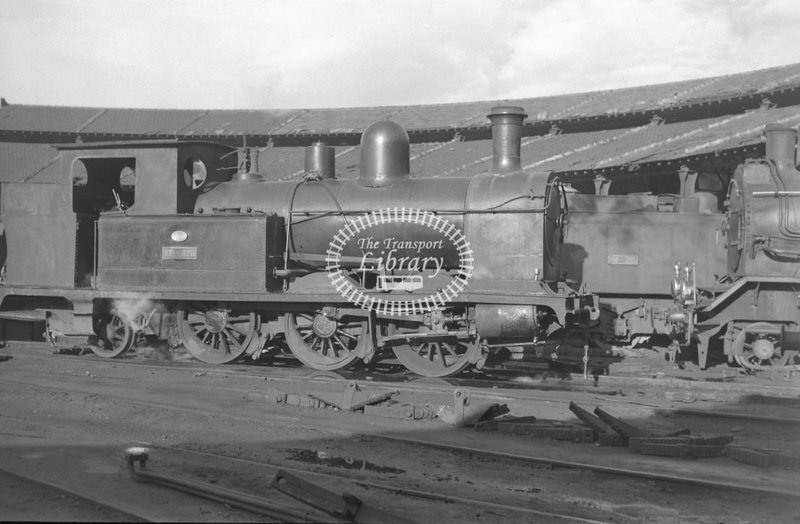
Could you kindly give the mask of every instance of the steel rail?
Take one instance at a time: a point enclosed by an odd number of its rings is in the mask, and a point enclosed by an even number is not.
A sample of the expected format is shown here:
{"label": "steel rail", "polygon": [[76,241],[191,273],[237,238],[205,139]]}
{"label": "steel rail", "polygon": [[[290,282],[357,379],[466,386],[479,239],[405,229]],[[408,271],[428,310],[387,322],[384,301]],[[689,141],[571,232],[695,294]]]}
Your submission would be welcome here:
{"label": "steel rail", "polygon": [[[580,463],[557,461],[540,457],[525,458],[525,461],[543,463],[563,467],[585,469],[608,473],[682,483],[687,483],[687,479],[667,475],[653,474],[631,470],[618,470]],[[133,406],[155,407],[167,410],[174,410],[194,414],[198,413],[198,408],[140,399],[134,399],[112,395],[107,395]],[[751,420],[761,423],[770,423],[786,425],[800,425],[800,420],[793,419],[765,417],[742,415],[741,420]],[[729,484],[698,480],[695,484],[706,486],[727,487],[772,494],[773,490],[759,490],[752,487],[733,483]],[[7,383],[53,391],[65,391],[62,387],[37,384],[0,377],[0,383]],[[421,388],[398,388],[399,384],[393,384],[394,389],[405,389],[419,393],[434,390],[433,393],[444,393],[453,387],[442,387],[441,391],[436,387],[428,386]],[[205,409],[201,410],[210,414],[226,416],[238,420],[249,420],[249,417],[235,414],[222,410]],[[510,395],[480,391],[479,395],[488,399],[503,400],[512,400],[518,397]],[[726,413],[695,413],[690,409],[684,415],[695,416],[709,415],[716,418],[737,418]],[[680,415],[683,408],[673,409],[674,408],[652,406],[656,413],[663,412]],[[304,427],[331,430],[325,423],[313,423],[305,422]],[[272,415],[275,420],[279,419],[295,423],[295,416],[281,415]],[[470,448],[463,451],[493,455],[500,452],[476,450]],[[69,391],[85,394],[93,393],[90,389],[68,388]],[[375,435],[377,438],[390,439],[398,437]],[[797,496],[799,493],[786,491],[786,495]],[[415,444],[425,444],[425,441],[411,441]]]}
{"label": "steel rail", "polygon": [[424,491],[357,479],[342,474],[326,473],[250,459],[207,452],[172,446],[168,446],[146,442],[136,442],[142,445],[154,449],[160,449],[239,463],[261,467],[278,468],[300,474],[338,480],[345,480],[361,486],[399,494],[410,497],[442,501],[441,502],[466,504],[550,518],[562,519],[566,521],[585,524],[598,524],[606,522],[571,515],[555,513],[487,501],[480,500]]}
{"label": "steel rail", "polygon": [[[145,462],[147,458],[147,454],[138,448],[133,448],[125,452],[128,471],[132,478],[137,481],[163,485],[182,492],[216,502],[233,506],[244,510],[289,522],[307,522],[318,523],[335,522],[331,517],[323,518],[317,517],[310,511],[297,510],[293,508],[219,486],[213,486],[187,478],[181,478],[166,474],[153,472],[146,469]],[[141,463],[138,469],[133,465],[137,462]]]}
{"label": "steel rail", "polygon": [[[730,489],[761,494],[776,495],[787,495],[795,498],[800,496],[799,492],[772,488],[768,489],[726,482],[713,481],[701,479],[688,479],[676,476],[601,466],[575,462],[555,460],[542,457],[523,456],[474,448],[454,446],[398,437],[393,437],[382,435],[369,435],[374,438],[444,449],[450,451],[457,451],[520,462],[535,463],[567,468],[590,470],[602,473],[646,479],[687,485],[694,485],[719,489]],[[149,405],[170,409],[189,410],[184,407],[161,403],[127,399],[119,397],[130,404]],[[413,492],[400,487],[410,496],[415,496],[431,498],[432,494],[424,492]],[[452,501],[485,504],[471,499],[460,499],[443,495]],[[398,491],[398,486],[383,486],[375,485],[376,488],[392,491]],[[9,383],[31,385],[30,383],[11,380],[5,378],[0,381]],[[63,389],[50,386],[33,385],[41,389]],[[520,511],[520,508],[501,506],[514,511]],[[313,424],[303,424],[309,427],[320,427]],[[229,413],[223,413],[228,416],[239,418]],[[205,410],[211,413],[219,413],[213,410]],[[79,389],[75,392],[87,392]],[[197,409],[191,409],[195,414]],[[266,463],[253,462],[262,465]],[[229,460],[234,457],[225,457]]]}
{"label": "steel rail", "polygon": [[[433,384],[424,377],[405,383],[394,382],[389,375],[384,381],[380,374],[373,374],[368,384],[390,386],[401,391],[418,393],[451,394],[453,387],[471,387],[473,381],[481,382],[474,393],[482,398],[506,400],[570,400],[562,396],[568,394],[579,394],[583,392],[603,393],[589,382],[571,381],[568,386],[556,385],[552,382],[537,384],[526,384],[513,381],[517,374],[511,374],[512,379],[496,378],[449,378],[441,384]],[[184,372],[202,372],[247,378],[262,379],[268,376],[272,381],[283,382],[290,382],[300,379],[308,383],[329,384],[331,378],[341,379],[343,385],[349,380],[358,380],[358,377],[335,372],[317,371],[306,368],[296,368],[302,371],[295,376],[276,376],[269,373],[271,367],[213,365],[190,362],[175,362],[174,367],[163,363],[153,364],[147,361],[128,359],[109,359],[88,354],[80,359],[82,364],[90,363],[97,366],[112,364],[116,366],[135,366],[157,369],[173,369]],[[720,418],[730,418],[788,425],[800,425],[800,419],[763,417],[752,415],[732,415],[708,411],[705,415]],[[627,399],[619,399],[609,396],[597,397],[603,402],[610,402],[645,406],[660,411],[679,414],[674,411],[683,408],[672,408],[666,404],[645,403]],[[608,382],[609,391],[617,391],[621,382],[633,381],[637,384],[645,379],[627,377],[622,377],[619,381],[612,377],[604,377]],[[759,387],[747,384],[739,384],[736,389],[748,391],[770,389],[770,386]],[[712,383],[708,384],[696,383],[698,390],[719,389],[719,385]],[[532,396],[526,393],[540,390],[560,395],[560,399],[551,395]],[[493,383],[504,390],[488,389],[484,386]],[[798,388],[780,387],[780,390],[797,392]],[[660,384],[653,381],[653,385],[666,387],[670,384]],[[293,371],[281,367],[281,372]],[[21,383],[6,378],[0,380]],[[51,354],[40,358],[51,358]],[[521,371],[520,376],[527,375]]]}
{"label": "steel rail", "polygon": [[[565,401],[564,393],[581,393],[573,391],[557,390],[553,392],[562,396],[534,396],[517,393],[520,389],[512,389],[505,391],[481,388],[480,390],[473,390],[473,398],[480,398],[489,400],[526,402],[532,400],[555,401]],[[449,383],[440,385],[421,383],[400,384],[393,382],[363,382],[362,385],[371,384],[377,384],[407,393],[441,395],[449,400],[456,385]],[[198,413],[197,408],[146,400],[139,400],[111,394],[106,395],[130,405],[140,405],[193,413]],[[64,391],[64,387],[38,384],[2,377],[0,377],[0,383],[6,383],[55,391]],[[301,379],[307,384],[312,383],[330,385],[329,376],[325,375],[324,380],[311,377],[270,377],[271,381],[291,382]],[[204,409],[207,413],[226,416],[236,419],[242,419],[246,417],[221,410]],[[76,393],[89,394],[97,392],[87,388],[72,387],[67,390]],[[132,362],[125,362],[125,365],[132,365],[160,369],[165,369],[160,365],[155,365]],[[180,371],[204,371],[208,372],[208,368],[180,367]],[[252,375],[235,375],[256,378],[263,378],[267,375],[254,374]],[[108,364],[107,359],[98,358],[92,363]],[[214,370],[221,374],[230,375],[230,372]],[[527,388],[521,391],[535,391],[537,388]],[[113,364],[118,366],[122,361],[114,360]],[[347,384],[347,379],[342,378],[342,385]],[[308,427],[325,427],[321,425],[316,426],[309,424]],[[292,417],[286,416],[287,421],[295,419]],[[236,389],[231,391],[243,392]]]}
{"label": "steel rail", "polygon": [[673,415],[677,415],[693,417],[709,417],[756,422],[763,423],[767,423],[783,425],[800,425],[800,419],[777,417],[771,417],[741,413],[734,413],[722,411],[716,411],[696,410],[684,408],[663,408],[663,410]]}
{"label": "steel rail", "polygon": [[800,499],[800,491],[789,491],[778,488],[761,488],[753,486],[694,478],[681,477],[677,476],[584,463],[560,460],[534,456],[520,455],[462,446],[456,446],[428,441],[392,436],[363,433],[364,436],[412,445],[485,456],[497,459],[503,459],[515,462],[541,464],[564,468],[588,470],[599,473],[665,482],[727,490],[733,490],[756,493],[762,495],[784,495]]}
{"label": "steel rail", "polygon": [[[476,387],[475,394],[483,398],[507,401],[552,400],[569,400],[565,395],[579,394],[583,392],[602,393],[606,390],[616,393],[621,385],[632,382],[637,385],[644,381],[656,387],[671,387],[669,383],[661,383],[638,377],[602,377],[608,383],[605,389],[594,387],[591,382],[584,381],[582,375],[575,375],[580,379],[571,381],[566,385],[550,381],[539,383],[522,383],[514,381],[515,377],[528,375],[525,371],[507,373],[502,371],[497,378],[488,369],[489,375],[476,378],[449,378],[436,385],[423,376],[404,383],[395,382],[394,375],[371,374],[369,382],[363,381],[359,383],[384,386],[404,392],[442,394],[451,394],[453,387]],[[148,361],[132,359],[109,359],[88,354],[80,358],[81,365],[90,364],[101,367],[111,364],[115,366],[137,366],[155,369],[172,369],[184,372],[201,372],[246,378],[262,379],[268,377],[275,382],[292,382],[300,379],[308,383],[329,384],[331,378],[341,379],[343,384],[351,380],[360,380],[357,375],[348,376],[347,372],[316,371],[308,368],[295,368],[300,371],[289,376],[276,376],[270,372],[273,368],[268,366],[214,365],[194,362],[154,363]],[[786,425],[800,425],[800,419],[731,414],[709,411],[701,415],[719,418],[728,418]],[[646,406],[660,412],[693,416],[692,410],[682,413],[667,403],[648,403],[605,395],[596,397],[602,402],[608,402]],[[727,385],[736,388],[737,392],[777,390],[796,394],[800,389],[796,387],[734,383]],[[726,389],[718,383],[691,383],[698,391]],[[553,395],[530,395],[536,391],[552,392]],[[295,369],[279,368],[281,373],[292,373]],[[50,354],[43,356],[36,355],[32,358],[52,358]],[[500,389],[488,389],[486,385],[493,385]]]}
{"label": "steel rail", "polygon": [[[181,362],[177,361],[154,364],[133,358],[109,359],[91,354],[81,355],[81,361],[101,365],[111,362],[115,365],[135,365],[162,369],[172,364],[177,369],[234,374],[245,377],[262,378],[269,374],[270,366],[246,366],[244,362],[233,365],[213,365],[196,361]],[[700,390],[723,390],[735,388],[737,392],[760,391],[790,391],[795,394],[800,393],[800,387],[791,385],[777,386],[771,383],[762,384],[747,380],[756,377],[740,377],[736,382],[720,383],[699,381],[681,381],[680,387],[691,387]],[[526,376],[530,374],[528,370],[521,370],[497,368],[487,368],[485,378],[459,377],[451,377],[445,380],[453,381],[490,380],[513,383],[515,390],[524,386],[528,389],[540,389],[546,385],[549,390],[556,384],[555,380],[542,384],[533,384],[527,385],[510,381],[504,377]],[[644,383],[655,386],[668,387],[672,385],[668,381],[677,377],[668,377],[653,380],[646,371],[641,376],[615,375],[602,376],[601,381],[606,383],[607,387],[616,390],[627,382]],[[300,368],[313,375],[304,378],[310,380],[316,375],[324,374],[326,379],[335,376],[344,380],[357,380],[357,376],[347,376],[348,371],[336,372]],[[598,392],[598,388],[589,382],[581,383],[577,380],[569,382],[569,388]],[[381,373],[375,373],[371,375],[376,383],[381,381]],[[392,380],[395,375],[389,374],[387,382],[397,383]],[[574,372],[573,376],[583,380],[583,375]],[[426,381],[427,377],[418,377],[417,382]],[[269,376],[273,379],[282,381],[283,377]],[[39,358],[52,358],[51,353]],[[284,372],[288,368],[279,368]],[[263,373],[256,372],[264,369]]]}

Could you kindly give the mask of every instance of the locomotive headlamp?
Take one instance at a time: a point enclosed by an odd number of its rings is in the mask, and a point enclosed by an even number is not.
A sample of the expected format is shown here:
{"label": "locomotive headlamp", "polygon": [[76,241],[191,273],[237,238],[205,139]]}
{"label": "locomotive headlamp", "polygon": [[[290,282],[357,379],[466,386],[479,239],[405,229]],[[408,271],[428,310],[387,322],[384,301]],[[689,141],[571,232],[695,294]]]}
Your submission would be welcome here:
{"label": "locomotive headlamp", "polygon": [[181,242],[185,241],[188,237],[188,234],[184,231],[180,230],[176,230],[171,233],[171,240],[175,242]]}

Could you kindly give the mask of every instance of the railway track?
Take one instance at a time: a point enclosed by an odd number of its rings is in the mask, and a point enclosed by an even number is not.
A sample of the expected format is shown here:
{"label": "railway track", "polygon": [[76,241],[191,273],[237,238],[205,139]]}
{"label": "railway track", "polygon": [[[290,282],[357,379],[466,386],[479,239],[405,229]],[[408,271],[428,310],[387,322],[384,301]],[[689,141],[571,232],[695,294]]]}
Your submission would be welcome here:
{"label": "railway track", "polygon": [[[680,376],[655,376],[649,371],[638,377],[627,374],[620,376],[585,377],[579,374],[551,373],[540,369],[518,366],[511,369],[488,369],[484,372],[474,372],[455,377],[440,379],[415,376],[400,366],[385,365],[377,370],[323,371],[303,367],[292,357],[280,358],[277,365],[244,362],[233,365],[213,365],[190,360],[172,361],[132,354],[130,358],[110,359],[85,354],[75,358],[79,361],[98,366],[140,366],[155,369],[169,366],[196,373],[218,373],[279,382],[302,380],[308,383],[327,383],[331,381],[358,381],[389,386],[395,389],[411,391],[450,392],[455,387],[473,388],[488,397],[496,396],[542,400],[552,399],[548,394],[531,398],[531,392],[552,392],[558,395],[574,393],[590,393],[599,397],[609,397],[611,402],[637,403],[636,398],[612,398],[620,394],[622,388],[631,388],[679,391],[688,398],[665,398],[659,402],[638,403],[653,408],[665,407],[672,401],[695,402],[697,398],[730,401],[748,395],[771,394],[776,396],[800,398],[800,380],[784,381],[765,380],[760,382],[757,377],[744,375],[719,379],[704,375],[702,379],[690,379]],[[54,357],[50,348],[45,352],[25,356],[45,359]],[[54,358],[74,358],[66,355],[58,355]],[[499,395],[495,394],[497,390],[503,390]]]}
{"label": "railway track", "polygon": [[[199,504],[204,514],[217,515],[231,511],[231,507],[241,510],[233,516],[234,521],[262,522],[265,517],[278,522],[290,521],[317,522],[350,522],[323,513],[315,512],[299,503],[293,507],[282,501],[276,503],[274,493],[236,492],[219,486],[225,482],[204,483],[197,477],[172,475],[175,469],[175,453],[179,454],[182,470],[190,470],[206,468],[211,461],[222,461],[231,469],[227,472],[232,475],[236,469],[240,476],[242,465],[258,471],[252,475],[268,479],[274,477],[278,471],[289,471],[308,481],[336,486],[341,493],[371,493],[374,500],[376,492],[391,496],[395,505],[398,497],[410,499],[414,505],[435,503],[444,505],[455,504],[471,507],[473,511],[490,513],[503,519],[532,519],[549,522],[595,524],[608,521],[578,516],[565,512],[543,511],[530,508],[409,488],[401,484],[373,482],[341,473],[327,473],[311,469],[272,464],[259,461],[146,442],[137,442],[150,450],[154,459],[148,467],[148,472],[171,477],[169,487],[183,493],[177,493],[167,490],[160,495],[180,507],[190,504]],[[137,491],[142,488],[133,483],[126,486],[127,497],[123,500],[98,488],[89,492],[79,486],[70,488],[69,479],[58,477],[48,482],[36,475],[17,471],[0,466],[0,473],[21,484],[19,488],[32,485],[56,494],[63,499],[60,504],[71,507],[76,521],[94,520],[100,515],[105,516],[102,520],[112,522],[163,522],[163,518],[139,504],[131,504],[132,499],[146,499]],[[159,464],[159,451],[174,454],[170,462]],[[78,502],[86,505],[86,510],[74,510]],[[253,519],[242,518],[243,513],[250,513]],[[403,519],[402,522],[413,524],[414,520]],[[54,514],[54,520],[59,520],[62,514]],[[390,523],[395,521],[389,518],[380,521]],[[165,490],[160,485],[151,490]],[[201,499],[201,504],[191,501]],[[256,485],[266,483],[254,481]],[[432,515],[437,511],[430,508]]]}
{"label": "railway track", "polygon": [[549,521],[585,523],[598,523],[607,521],[576,516],[565,512],[559,513],[493,502],[410,488],[398,483],[373,482],[342,473],[325,472],[308,468],[301,468],[230,456],[176,447],[162,446],[153,443],[141,442],[140,444],[156,451],[169,451],[193,458],[183,458],[184,462],[198,459],[202,461],[219,460],[264,470],[264,477],[272,476],[279,470],[288,471],[314,481],[325,481],[329,484],[339,485],[342,492],[353,492],[358,488],[370,490],[376,490],[417,500],[437,501],[447,504],[459,504],[472,506],[477,510],[502,512],[509,517],[517,517],[545,519]]}
{"label": "railway track", "polygon": [[[0,383],[10,390],[43,391],[53,398],[76,395],[100,399],[118,411],[120,417],[132,410],[146,409],[163,413],[160,418],[186,418],[214,421],[215,427],[238,426],[265,416],[270,425],[290,427],[296,432],[323,434],[336,445],[325,453],[380,462],[384,450],[402,448],[404,453],[412,456],[424,448],[435,451],[435,457],[461,457],[450,466],[473,462],[478,456],[488,464],[502,463],[500,470],[533,468],[566,478],[570,475],[598,475],[598,479],[620,479],[634,483],[647,479],[649,489],[675,492],[690,497],[703,497],[697,493],[741,493],[746,497],[796,499],[799,495],[790,488],[796,484],[790,482],[765,484],[748,482],[747,474],[738,482],[691,477],[679,468],[671,473],[672,462],[661,460],[655,465],[662,471],[614,466],[590,458],[592,448],[536,440],[535,446],[523,449],[519,438],[515,447],[506,448],[500,437],[433,424],[409,426],[408,422],[379,420],[361,415],[248,403],[242,401],[242,394],[252,386],[261,387],[269,380],[270,384],[341,387],[343,377],[296,368],[278,370],[247,366],[218,367],[185,363],[156,364],[134,360],[74,359],[65,356],[62,361],[42,377],[14,375],[0,376]],[[552,498],[546,498],[545,508],[538,509],[530,505],[537,491],[525,492],[525,499],[506,501],[464,494],[465,483],[450,487],[449,481],[431,482],[423,478],[420,487],[408,482],[388,482],[347,473],[330,474],[331,464],[323,460],[312,467],[298,467],[297,460],[285,457],[288,440],[278,447],[265,435],[263,443],[250,442],[245,451],[226,445],[188,447],[139,438],[126,443],[145,443],[154,449],[182,453],[182,459],[163,462],[171,470],[170,464],[195,464],[181,469],[189,477],[202,470],[202,464],[212,460],[223,463],[216,470],[218,479],[239,475],[239,464],[249,463],[254,468],[282,468],[340,488],[346,482],[365,495],[392,494],[418,502],[427,500],[434,504],[459,505],[472,504],[471,508],[483,514],[502,513],[521,507],[514,518],[531,519],[537,516],[527,510],[539,511],[542,521],[562,518]],[[533,404],[567,403],[567,395],[580,395],[572,390],[498,389],[483,387],[471,391],[497,401],[517,400]],[[378,382],[379,387],[391,386],[425,397],[450,394],[454,386],[451,380],[420,380],[407,382]],[[167,396],[154,394],[142,377],[163,376],[174,394]],[[607,519],[608,514],[598,517],[587,502],[579,513],[566,517],[588,522]],[[784,417],[760,417],[759,424],[794,424],[798,421]],[[140,383],[137,388],[126,387],[119,378],[130,376]],[[624,398],[613,398],[612,405],[627,404]],[[119,441],[114,458],[119,462],[122,445]],[[218,399],[221,403],[199,402],[195,399]],[[596,399],[610,399],[593,389]],[[253,479],[269,476],[262,472],[253,475]],[[190,395],[176,394],[179,386]],[[29,432],[22,435],[31,439],[36,436]],[[354,435],[361,441],[351,444]],[[304,444],[307,452],[314,445]],[[160,456],[154,464],[162,465]]]}
{"label": "railway track", "polygon": [[[357,380],[366,388],[390,388],[398,393],[423,395],[447,403],[456,387],[469,388],[475,397],[488,401],[521,405],[550,406],[575,400],[609,406],[613,410],[619,407],[642,407],[638,412],[694,422],[710,418],[753,423],[770,428],[790,427],[800,425],[800,418],[791,407],[800,405],[800,388],[769,385],[708,382],[704,383],[686,383],[682,381],[654,381],[608,378],[611,386],[594,387],[583,384],[576,388],[575,383],[581,380],[557,380],[547,384],[524,382],[520,384],[494,380],[490,377],[455,379],[427,379],[405,375],[401,377],[376,374],[348,374],[320,372],[297,366],[215,366],[193,362],[152,362],[140,359],[109,360],[91,356],[76,358],[64,356],[64,361],[89,374],[95,369],[106,373],[110,366],[115,372],[128,367],[149,369],[152,373],[169,371],[191,376],[230,377],[253,381],[253,389],[263,388],[265,380],[274,386],[302,383],[305,391],[321,388],[343,388],[350,381]],[[683,401],[674,402],[674,396],[710,399],[703,408],[682,407]],[[766,415],[771,411],[750,403],[751,399],[762,397],[769,406],[781,408],[776,415]],[[723,401],[727,395],[748,399],[741,406],[735,405],[736,411]],[[629,393],[644,387],[652,389],[656,392],[642,400],[641,395]],[[47,354],[27,355],[23,358],[34,358],[44,362],[56,357]],[[668,398],[662,392],[675,389],[679,394]],[[763,397],[763,393],[780,396]],[[742,409],[758,410],[757,414]],[[241,389],[234,389],[232,393],[241,393]],[[536,416],[547,416],[536,412]]]}
{"label": "railway track", "polygon": [[[374,482],[361,477],[341,473],[326,473],[309,468],[293,467],[284,463],[276,464],[263,461],[245,459],[229,454],[210,453],[177,446],[167,446],[152,442],[135,440],[130,443],[146,446],[156,452],[167,451],[180,454],[177,458],[173,456],[166,462],[166,471],[172,472],[178,463],[185,473],[208,468],[210,460],[222,464],[217,475],[242,476],[241,465],[258,468],[257,472],[251,474],[252,485],[265,484],[257,480],[271,478],[278,469],[287,470],[310,479],[327,479],[327,484],[338,486],[340,490],[348,492],[380,492],[392,495],[394,503],[397,496],[408,498],[418,505],[422,500],[426,503],[468,505],[477,512],[488,512],[508,518],[523,518],[558,522],[593,523],[606,521],[602,519],[594,519],[563,512],[547,511],[442,493],[430,490],[414,489],[403,483]],[[102,492],[86,493],[52,482],[47,485],[52,489],[60,489],[93,504],[100,505],[119,511],[135,520],[146,521],[156,520],[150,512],[133,510],[129,504],[117,503],[113,497]],[[159,409],[177,411],[190,411],[197,417],[219,417],[225,413],[214,410],[204,410],[160,402],[146,402],[117,396],[114,403],[128,403],[139,407],[145,405]],[[32,482],[43,482],[35,476],[7,470],[11,474]],[[36,385],[31,387],[63,393],[66,389]],[[209,500],[218,504],[237,506],[221,497]],[[23,382],[0,379],[0,383],[23,385]],[[87,392],[82,388],[72,388],[70,392],[82,394]],[[307,428],[320,429],[325,426],[303,423]],[[283,422],[297,424],[293,417],[286,417]],[[159,458],[149,468],[157,471]],[[240,418],[228,412],[226,416],[234,420]],[[122,458],[122,449],[118,449],[117,457]],[[28,433],[27,438],[36,437]],[[437,510],[431,509],[433,515]]]}
{"label": "railway track", "polygon": [[[800,495],[798,491],[764,488],[748,484],[714,481],[626,468],[609,467],[593,463],[558,459],[542,456],[515,454],[434,442],[423,439],[406,438],[382,434],[368,433],[369,437],[421,446],[435,447],[445,451],[459,453],[479,454],[518,463],[529,463],[564,468],[579,469],[601,473],[650,480],[659,482],[683,484],[723,490],[736,490],[761,495],[775,493],[796,497]],[[236,420],[249,419],[248,415],[240,415],[227,410],[218,410],[145,399],[105,392],[103,396],[108,399],[113,399],[115,403],[123,403],[139,407],[144,406],[164,410],[190,413],[195,416],[218,417],[225,417]],[[0,378],[0,382],[60,392],[67,391],[86,395],[95,394],[98,389],[90,387],[73,387],[66,389],[62,386],[32,385],[28,382],[4,378]],[[269,420],[298,425],[297,417],[292,413],[282,415],[272,413]],[[795,419],[760,417],[758,422],[766,422],[795,425],[800,423]],[[331,431],[330,425],[324,421],[317,423],[302,421],[301,426],[312,429]],[[675,410],[679,413],[684,413],[688,410]]]}
{"label": "railway track", "polygon": [[[594,387],[584,384],[576,388],[574,383],[582,381],[580,376],[573,380],[558,380],[548,384],[524,382],[520,384],[494,380],[488,377],[456,379],[427,379],[404,375],[400,377],[375,374],[363,375],[320,372],[297,366],[215,366],[191,362],[152,362],[141,359],[110,360],[91,356],[82,357],[60,356],[39,353],[23,356],[45,363],[62,358],[65,370],[72,366],[86,373],[119,373],[128,368],[146,369],[154,373],[177,372],[185,376],[231,377],[251,381],[254,391],[264,387],[266,380],[272,386],[285,387],[289,391],[300,382],[304,387],[294,392],[307,392],[318,388],[341,389],[355,378],[367,389],[391,388],[402,395],[423,395],[432,402],[449,403],[455,387],[470,389],[476,399],[507,404],[513,407],[530,410],[532,405],[537,405],[536,411],[525,413],[543,417],[561,417],[559,413],[553,414],[554,406],[565,408],[569,401],[585,402],[608,406],[611,411],[634,408],[639,415],[672,420],[674,424],[683,423],[699,429],[711,426],[709,419],[717,419],[717,426],[727,420],[733,426],[746,423],[753,438],[770,440],[772,431],[777,434],[791,432],[800,422],[800,418],[791,406],[800,404],[800,389],[786,386],[710,382],[686,384],[682,381],[649,382],[638,379],[607,377],[612,386]],[[764,392],[782,397],[763,397],[781,410],[776,413],[757,407],[757,413],[752,413],[753,405],[746,402],[733,407],[721,401],[731,394],[734,399],[758,399]],[[712,398],[701,408],[681,407],[682,401],[674,402],[663,394],[676,389],[680,398]],[[640,395],[629,393],[644,387],[657,391],[643,400]],[[242,389],[233,389],[229,394],[241,394]],[[542,406],[549,407],[549,412],[541,413]]]}
{"label": "railway track", "polygon": [[509,454],[485,449],[445,444],[428,440],[416,439],[408,439],[392,436],[371,434],[370,437],[383,439],[389,441],[436,448],[451,452],[469,455],[481,455],[517,463],[526,463],[563,468],[586,470],[607,475],[621,476],[669,484],[681,485],[689,487],[699,487],[724,491],[731,490],[758,496],[786,496],[800,499],[800,490],[794,489],[783,489],[771,487],[763,487],[739,483],[718,481],[682,476],[675,474],[663,474],[626,468],[604,466],[586,462],[561,460],[543,456]]}
{"label": "railway track", "polygon": [[675,409],[664,410],[672,416],[678,416],[690,418],[705,418],[724,419],[736,421],[751,422],[782,426],[800,426],[800,418],[777,417],[756,415],[747,413],[738,413],[726,411],[714,411],[707,409],[696,409],[674,408]]}

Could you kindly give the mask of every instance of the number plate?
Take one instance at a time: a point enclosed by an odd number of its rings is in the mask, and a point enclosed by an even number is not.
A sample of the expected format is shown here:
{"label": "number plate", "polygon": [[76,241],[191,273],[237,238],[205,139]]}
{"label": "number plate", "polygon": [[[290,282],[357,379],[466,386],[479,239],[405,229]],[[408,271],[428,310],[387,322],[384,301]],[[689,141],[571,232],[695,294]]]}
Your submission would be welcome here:
{"label": "number plate", "polygon": [[607,259],[609,265],[639,265],[638,255],[619,254],[610,254]]}
{"label": "number plate", "polygon": [[162,246],[162,253],[161,260],[197,260],[197,247],[188,247]]}

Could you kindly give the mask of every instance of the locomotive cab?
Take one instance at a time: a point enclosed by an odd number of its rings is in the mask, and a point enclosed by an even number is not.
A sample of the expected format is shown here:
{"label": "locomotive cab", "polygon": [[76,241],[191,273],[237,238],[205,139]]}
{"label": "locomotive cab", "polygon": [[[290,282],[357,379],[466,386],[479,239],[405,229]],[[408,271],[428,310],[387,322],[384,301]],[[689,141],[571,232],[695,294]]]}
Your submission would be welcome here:
{"label": "locomotive cab", "polygon": [[[167,141],[127,144],[119,143],[70,144],[57,147],[60,153],[60,183],[51,185],[8,184],[3,195],[4,220],[8,226],[8,256],[6,286],[18,285],[67,288],[90,288],[94,286],[95,268],[95,226],[104,214],[116,211],[128,216],[176,214],[191,212],[197,197],[204,188],[231,176],[219,172],[219,157],[231,149],[216,145]],[[201,186],[194,182],[191,171],[200,171],[200,166],[209,173]]]}
{"label": "locomotive cab", "polygon": [[[214,144],[172,141],[126,142],[55,145],[59,152],[60,174],[57,184],[6,184],[2,196],[3,221],[6,227],[7,255],[3,311],[23,311],[37,318],[41,315],[51,320],[48,332],[75,333],[92,332],[91,319],[98,287],[98,245],[115,225],[138,216],[190,213],[197,197],[203,189],[230,177],[221,167],[234,162],[219,160],[230,148]],[[201,167],[206,174],[201,185],[195,182]]]}

